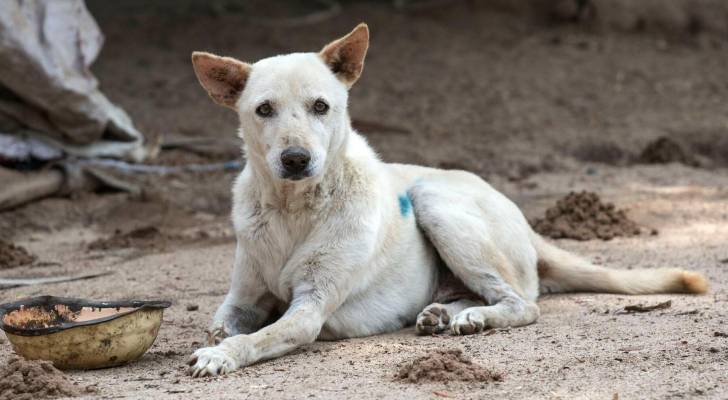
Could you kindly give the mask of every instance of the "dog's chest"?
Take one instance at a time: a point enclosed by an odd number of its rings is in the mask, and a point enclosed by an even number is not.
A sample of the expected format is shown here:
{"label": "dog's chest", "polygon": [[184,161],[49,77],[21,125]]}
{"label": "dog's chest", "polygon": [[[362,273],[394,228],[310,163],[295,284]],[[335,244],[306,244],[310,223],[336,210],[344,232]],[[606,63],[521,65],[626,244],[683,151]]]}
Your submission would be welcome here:
{"label": "dog's chest", "polygon": [[282,275],[284,268],[295,251],[306,240],[312,228],[311,217],[305,214],[295,215],[285,214],[273,209],[260,211],[246,220],[244,225],[238,227],[238,239],[269,290],[278,298],[283,301],[288,301],[290,296],[290,281]]}

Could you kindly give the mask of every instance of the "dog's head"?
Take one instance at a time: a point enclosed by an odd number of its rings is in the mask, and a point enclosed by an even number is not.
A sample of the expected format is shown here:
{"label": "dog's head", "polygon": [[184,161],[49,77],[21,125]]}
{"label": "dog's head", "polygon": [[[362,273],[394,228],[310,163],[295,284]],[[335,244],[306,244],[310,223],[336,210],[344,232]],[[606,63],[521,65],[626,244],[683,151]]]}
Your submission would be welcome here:
{"label": "dog's head", "polygon": [[296,53],[263,59],[251,65],[232,58],[218,56],[202,52],[193,52],[192,59],[194,70],[201,84],[216,103],[233,109],[239,114],[242,135],[246,144],[249,160],[254,158],[268,169],[273,177],[278,179],[299,180],[320,176],[324,172],[328,156],[342,149],[348,132],[349,120],[347,109],[348,90],[360,77],[369,41],[368,25],[360,24],[349,34],[328,44],[318,53]]}

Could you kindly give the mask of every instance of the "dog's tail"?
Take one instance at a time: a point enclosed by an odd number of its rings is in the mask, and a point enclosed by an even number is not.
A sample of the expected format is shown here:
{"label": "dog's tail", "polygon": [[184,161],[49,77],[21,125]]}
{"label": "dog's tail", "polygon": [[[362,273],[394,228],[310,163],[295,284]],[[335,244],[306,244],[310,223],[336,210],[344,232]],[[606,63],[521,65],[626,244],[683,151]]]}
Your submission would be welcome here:
{"label": "dog's tail", "polygon": [[595,265],[586,260],[549,243],[537,234],[533,232],[532,239],[538,254],[538,272],[540,280],[540,293],[576,292],[576,291],[633,294],[668,293],[706,293],[708,286],[706,279],[699,273],[670,268],[627,270],[611,269]]}

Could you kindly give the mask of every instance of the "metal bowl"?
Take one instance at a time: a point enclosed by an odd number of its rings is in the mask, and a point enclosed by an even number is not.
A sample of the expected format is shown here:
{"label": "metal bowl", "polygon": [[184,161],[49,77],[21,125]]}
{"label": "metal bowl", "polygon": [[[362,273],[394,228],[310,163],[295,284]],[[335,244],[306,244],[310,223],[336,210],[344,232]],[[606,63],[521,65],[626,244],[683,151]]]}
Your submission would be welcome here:
{"label": "metal bowl", "polygon": [[63,369],[91,369],[109,367],[123,364],[138,358],[147,351],[156,338],[161,324],[164,308],[171,306],[169,301],[93,301],[81,299],[42,296],[0,305],[0,327],[5,333],[16,352],[28,359],[50,360],[57,367]]}

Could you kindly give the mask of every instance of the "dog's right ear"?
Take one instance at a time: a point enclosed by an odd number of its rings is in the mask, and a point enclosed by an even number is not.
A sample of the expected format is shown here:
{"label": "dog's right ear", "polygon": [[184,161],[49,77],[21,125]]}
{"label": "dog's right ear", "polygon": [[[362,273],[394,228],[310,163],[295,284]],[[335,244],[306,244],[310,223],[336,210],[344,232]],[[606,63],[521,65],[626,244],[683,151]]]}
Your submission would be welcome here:
{"label": "dog's right ear", "polygon": [[251,66],[248,64],[229,57],[222,57],[204,52],[192,52],[192,60],[194,71],[200,83],[214,101],[221,105],[235,109],[235,105],[243,90],[251,70]]}

